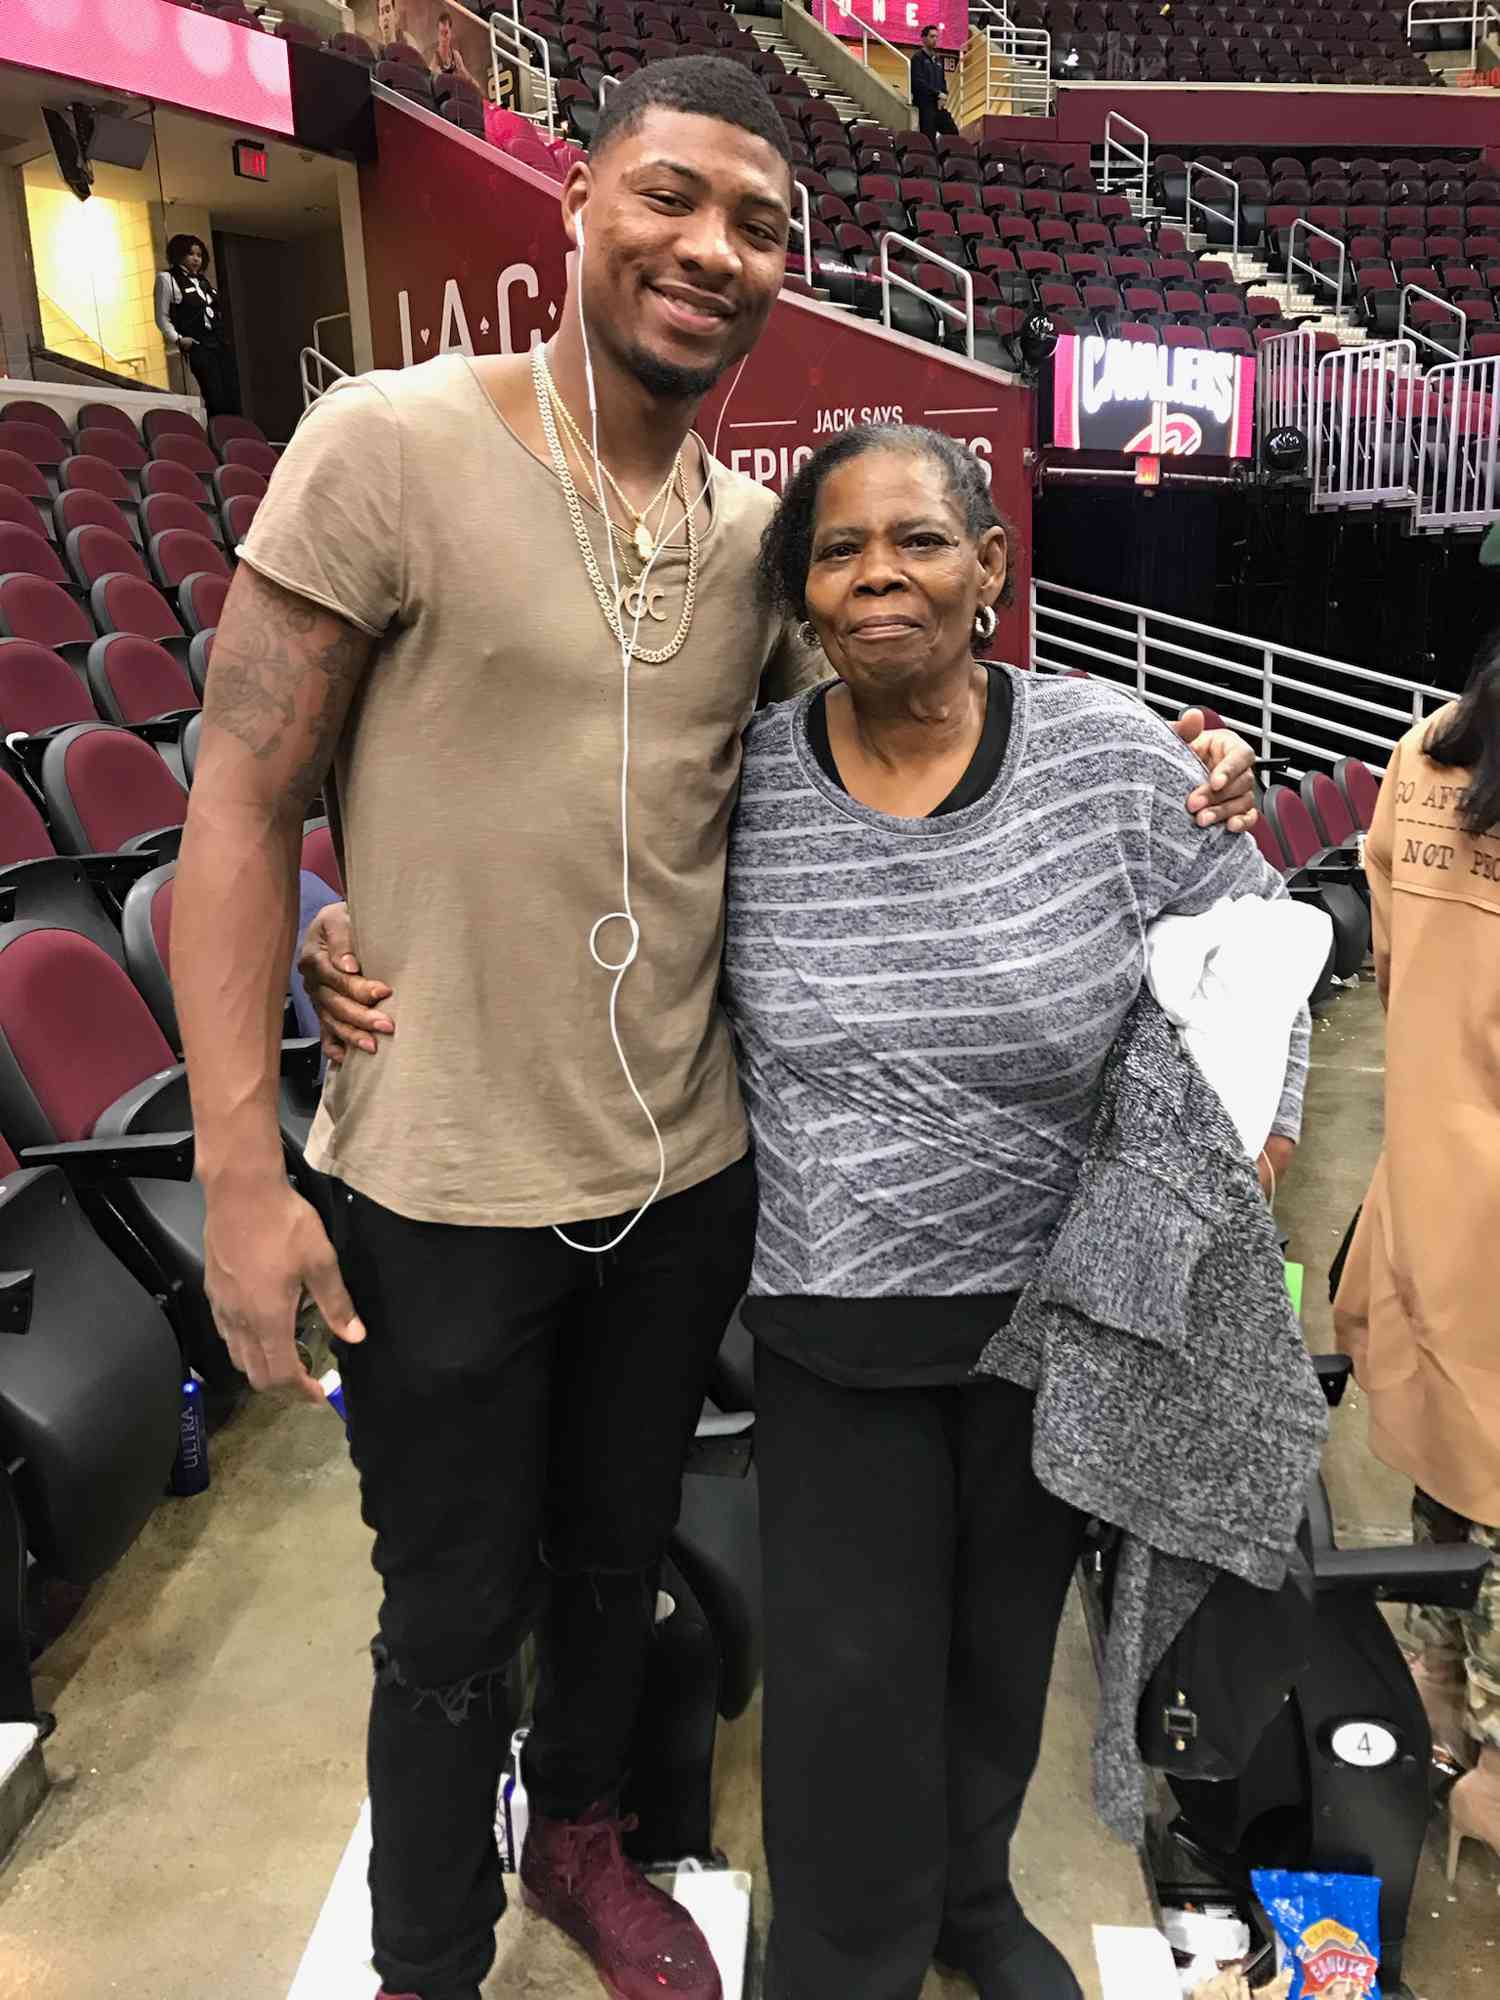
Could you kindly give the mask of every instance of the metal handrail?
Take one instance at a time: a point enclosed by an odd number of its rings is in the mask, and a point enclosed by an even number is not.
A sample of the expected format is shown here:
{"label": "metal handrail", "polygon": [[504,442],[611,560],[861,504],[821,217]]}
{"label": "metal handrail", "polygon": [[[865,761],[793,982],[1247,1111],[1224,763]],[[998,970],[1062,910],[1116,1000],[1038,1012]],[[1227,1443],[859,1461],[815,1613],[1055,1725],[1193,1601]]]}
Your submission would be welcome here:
{"label": "metal handrail", "polygon": [[1413,525],[1418,532],[1485,528],[1500,517],[1500,406],[1500,358],[1492,357],[1451,363],[1430,368],[1425,379]]}
{"label": "metal handrail", "polygon": [[[1141,203],[1144,207],[1150,195],[1149,175],[1150,139],[1147,132],[1117,111],[1111,111],[1106,114],[1104,132],[1104,167],[1103,190],[1106,194],[1112,190],[1113,159],[1116,154],[1139,170]],[[1142,142],[1142,150],[1138,155],[1114,134],[1116,125],[1125,128]]]}
{"label": "metal handrail", "polygon": [[[880,239],[880,269],[883,325],[891,330],[891,287],[896,287],[914,296],[945,317],[962,323],[965,330],[965,354],[972,361],[975,357],[974,295],[972,272],[898,234],[888,233]],[[965,306],[961,309],[938,297],[899,273],[891,271],[889,257],[892,245],[960,277],[964,284]]]}
{"label": "metal handrail", "polygon": [[[1468,314],[1451,301],[1414,284],[1407,284],[1402,287],[1397,326],[1398,337],[1411,339],[1443,356],[1446,362],[1463,361],[1466,355]],[[1422,298],[1436,304],[1459,320],[1458,346],[1456,351],[1424,333],[1414,324],[1408,329],[1406,317],[1408,297]]]}
{"label": "metal handrail", "polygon": [[[1185,184],[1184,227],[1192,228],[1192,212],[1196,208],[1204,214],[1230,223],[1232,227],[1232,252],[1237,255],[1240,248],[1240,185],[1228,175],[1196,161],[1187,163]],[[1194,174],[1222,183],[1230,188],[1233,198],[1232,212],[1221,211],[1193,195]]]}
{"label": "metal handrail", "polygon": [[[527,27],[520,19],[520,0],[513,0],[514,15],[509,18],[498,12],[490,16],[492,79],[491,96],[499,102],[499,75],[502,59],[534,73],[536,64],[527,57],[525,44],[529,42],[541,50],[545,110],[542,115],[517,108],[518,114],[535,123],[545,122],[548,139],[556,137],[556,122],[549,48],[544,37]],[[501,38],[508,33],[515,38],[516,47],[508,47]]]}
{"label": "metal handrail", "polygon": [[911,60],[905,52],[851,10],[844,15],[846,22],[859,28],[861,33],[861,59],[868,69],[870,65],[869,54],[869,43],[872,38],[898,58],[903,67],[906,77],[906,97],[909,102],[911,98],[910,72]]}
{"label": "metal handrail", "polygon": [[1419,376],[1415,350],[1411,340],[1401,339],[1342,348],[1319,358],[1315,374],[1311,504],[1314,509],[1348,506],[1409,505],[1414,498],[1414,436]]}
{"label": "metal handrail", "polygon": [[791,231],[800,234],[803,243],[806,281],[812,287],[814,280],[814,267],[813,244],[811,233],[811,211],[809,193],[806,185],[794,178],[793,191],[801,211],[801,222],[793,217],[790,224]]}
{"label": "metal handrail", "polygon": [[[1471,67],[1477,67],[1478,48],[1495,30],[1500,29],[1500,12],[1486,0],[1472,0],[1466,9],[1462,0],[1409,0],[1406,17],[1407,40],[1411,42],[1415,28],[1452,26],[1469,27]],[[1437,13],[1424,10],[1441,7],[1448,11]]]}
{"label": "metal handrail", "polygon": [[[1432,707],[1450,702],[1451,692],[1342,661],[1035,578],[1031,588],[1031,665],[1035,671],[1076,674],[1081,663],[1151,706],[1175,716],[1186,702],[1210,701],[1232,725],[1257,738],[1264,758],[1287,751],[1329,765],[1345,754],[1351,741],[1384,762],[1397,740]],[[1314,698],[1343,713],[1317,714],[1279,698],[1286,693]],[[1287,724],[1329,736],[1332,742],[1309,741]],[[1200,670],[1234,677],[1228,685],[1219,685]],[[1397,701],[1371,698],[1389,690]],[[1101,619],[1082,606],[1115,615]],[[1193,642],[1204,639],[1214,642],[1214,651]]]}
{"label": "metal handrail", "polygon": [[321,328],[340,321],[351,321],[351,314],[346,311],[322,316],[313,321],[312,344],[313,350],[321,355],[323,351],[321,345]]}
{"label": "metal handrail", "polygon": [[329,379],[313,380],[313,373],[336,380],[348,378],[348,372],[334,362],[317,347],[309,345],[302,348],[299,361],[304,411],[332,385]]}
{"label": "metal handrail", "polygon": [[1257,434],[1263,439],[1279,428],[1294,428],[1310,439],[1313,428],[1313,399],[1316,356],[1316,343],[1310,327],[1268,338],[1257,353]]}
{"label": "metal handrail", "polygon": [[1307,259],[1296,257],[1297,231],[1301,230],[1334,246],[1338,252],[1338,277],[1336,286],[1335,313],[1341,313],[1346,280],[1348,257],[1347,246],[1343,240],[1302,217],[1298,217],[1292,224],[1288,234],[1288,248],[1286,272],[1286,284],[1291,287],[1293,268],[1309,273],[1316,283],[1331,285],[1335,282],[1328,278],[1321,267]]}
{"label": "metal handrail", "polygon": [[607,90],[619,87],[621,78],[605,73],[601,75],[597,93],[597,101],[600,108],[602,110]]}
{"label": "metal handrail", "polygon": [[970,26],[978,26],[986,39],[986,111],[991,95],[988,73],[997,54],[1009,64],[1003,95],[1021,115],[1051,115],[1056,89],[1052,74],[1052,34],[1048,28],[1020,26],[1013,21],[1005,5],[993,0],[974,0],[970,7]]}

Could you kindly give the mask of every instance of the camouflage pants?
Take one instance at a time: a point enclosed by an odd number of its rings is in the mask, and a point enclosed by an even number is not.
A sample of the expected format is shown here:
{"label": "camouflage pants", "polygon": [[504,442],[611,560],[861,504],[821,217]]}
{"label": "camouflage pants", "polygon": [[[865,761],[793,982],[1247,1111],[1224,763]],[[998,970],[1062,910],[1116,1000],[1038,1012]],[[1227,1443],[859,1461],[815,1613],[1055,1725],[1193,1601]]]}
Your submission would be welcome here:
{"label": "camouflage pants", "polygon": [[1423,1606],[1408,1607],[1407,1631],[1436,1666],[1445,1659],[1464,1666],[1467,1686],[1467,1722],[1470,1735],[1486,1746],[1500,1747],[1500,1528],[1469,1522],[1418,1489],[1413,1500],[1414,1539],[1419,1543],[1469,1541],[1489,1550],[1493,1558],[1472,1611],[1461,1613]]}

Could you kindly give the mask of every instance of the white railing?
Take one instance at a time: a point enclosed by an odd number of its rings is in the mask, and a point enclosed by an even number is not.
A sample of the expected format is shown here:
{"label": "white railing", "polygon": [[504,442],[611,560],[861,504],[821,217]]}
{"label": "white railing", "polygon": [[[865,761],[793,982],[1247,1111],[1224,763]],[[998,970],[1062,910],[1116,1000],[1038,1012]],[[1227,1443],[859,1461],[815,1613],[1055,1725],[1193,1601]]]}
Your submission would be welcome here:
{"label": "white railing", "polygon": [[[908,239],[891,232],[882,237],[880,247],[880,273],[883,325],[891,330],[891,292],[893,287],[913,296],[947,319],[963,326],[966,358],[973,360],[975,353],[973,273]],[[959,277],[962,281],[965,303],[962,308],[928,291],[914,281],[891,269],[890,254],[893,246],[923,262],[929,263]]]}
{"label": "white railing", "polygon": [[976,0],[970,7],[970,24],[983,32],[986,44],[985,113],[993,107],[1018,115],[1051,116],[1055,91],[1052,75],[1052,34],[1047,28],[1018,26],[1003,4],[992,4],[992,0]]}
{"label": "white railing", "polygon": [[1423,386],[1413,528],[1426,533],[1459,528],[1486,528],[1499,518],[1497,464],[1500,460],[1500,357],[1449,363],[1428,369]]}
{"label": "white railing", "polygon": [[[1414,42],[1416,30],[1456,27],[1469,31],[1470,66],[1477,66],[1479,47],[1500,29],[1500,13],[1486,0],[1428,0],[1410,0],[1407,10],[1407,39]],[[1440,50],[1441,42],[1423,45]]]}
{"label": "white railing", "polygon": [[601,75],[597,93],[597,102],[602,111],[606,94],[609,90],[619,87],[621,78],[606,73]]}
{"label": "white railing", "polygon": [[1262,440],[1278,429],[1293,428],[1312,442],[1316,363],[1316,344],[1311,328],[1303,328],[1268,339],[1257,353],[1257,436]]}
{"label": "white railing", "polygon": [[789,227],[794,234],[800,235],[803,246],[806,281],[810,288],[814,282],[814,249],[811,231],[811,212],[809,194],[805,185],[794,179],[793,186],[794,196],[800,209],[800,221],[794,216]]}
{"label": "white railing", "polygon": [[[1240,248],[1240,189],[1238,183],[1225,174],[1193,160],[1186,166],[1184,221],[1185,227],[1192,228],[1194,211],[1229,224],[1232,232],[1232,250],[1237,255]],[[1213,206],[1193,193],[1194,175],[1222,184],[1231,191],[1232,205],[1228,211]]]}
{"label": "white railing", "polygon": [[301,385],[304,411],[337,380],[346,379],[348,372],[333,361],[317,347],[309,345],[301,350],[299,360]]}
{"label": "white railing", "polygon": [[527,27],[520,19],[520,0],[513,0],[513,15],[508,17],[498,11],[490,17],[492,85],[491,94],[496,103],[500,101],[499,75],[501,68],[514,66],[535,76],[537,64],[528,53],[528,45],[541,51],[541,84],[544,106],[541,112],[515,106],[521,115],[538,124],[544,124],[549,138],[556,137],[556,118],[549,48],[544,37]]}
{"label": "white railing", "polygon": [[324,352],[322,345],[322,330],[332,324],[351,321],[351,314],[347,311],[318,317],[313,323],[312,338],[311,344],[314,352],[322,356]]}
{"label": "white railing", "polygon": [[1259,747],[1260,757],[1288,756],[1296,769],[1325,768],[1351,753],[1380,766],[1411,725],[1453,698],[1451,692],[1308,652],[1036,579],[1031,586],[1031,663],[1034,670],[1059,674],[1087,673],[1123,688],[1157,711],[1174,717],[1188,706],[1208,705]]}
{"label": "white railing", "polygon": [[[1138,185],[1141,210],[1145,208],[1150,195],[1150,141],[1148,133],[1118,112],[1110,111],[1105,118],[1103,189],[1107,194],[1117,186]],[[1141,142],[1139,153],[1117,136],[1119,130],[1127,131]]]}
{"label": "white railing", "polygon": [[1320,357],[1315,373],[1311,504],[1314,510],[1339,507],[1410,505],[1414,499],[1416,415],[1420,380],[1414,345],[1407,339],[1345,347]]}
{"label": "white railing", "polygon": [[[1414,284],[1407,284],[1402,287],[1398,319],[1398,336],[1418,343],[1442,357],[1444,361],[1462,361],[1466,355],[1468,315],[1465,311],[1449,300]],[[1435,305],[1458,322],[1456,348],[1441,341],[1426,333],[1415,322],[1408,324],[1407,307],[1409,298],[1420,298]]]}
{"label": "white railing", "polygon": [[[1332,287],[1335,292],[1334,312],[1341,314],[1346,281],[1348,257],[1347,246],[1343,240],[1299,216],[1293,223],[1289,232],[1286,272],[1286,283],[1290,288],[1293,282],[1292,275],[1294,269],[1310,274],[1315,283]],[[1336,280],[1327,276],[1324,267],[1306,258],[1299,258],[1296,253],[1299,230],[1309,236],[1333,245],[1338,253]]]}

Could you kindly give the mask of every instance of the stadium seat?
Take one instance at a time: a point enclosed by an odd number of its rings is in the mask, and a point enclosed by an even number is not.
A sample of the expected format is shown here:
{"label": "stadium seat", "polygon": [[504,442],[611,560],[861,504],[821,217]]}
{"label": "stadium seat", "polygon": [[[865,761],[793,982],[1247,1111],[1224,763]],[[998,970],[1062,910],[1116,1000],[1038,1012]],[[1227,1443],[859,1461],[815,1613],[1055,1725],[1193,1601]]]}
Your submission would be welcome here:
{"label": "stadium seat", "polygon": [[97,722],[72,726],[49,739],[42,763],[41,784],[54,839],[61,852],[72,854],[150,851],[162,858],[175,854],[186,809],[186,792],[154,749],[125,729]]}
{"label": "stadium seat", "polygon": [[245,466],[229,465],[220,467],[213,476],[214,495],[222,508],[230,499],[246,496],[256,498],[263,497],[268,488],[268,481],[263,475]]}
{"label": "stadium seat", "polygon": [[202,536],[222,545],[223,535],[220,523],[211,510],[204,507],[199,499],[190,499],[175,493],[153,493],[143,497],[140,510],[141,522],[148,545],[157,536],[175,529]]}
{"label": "stadium seat", "polygon": [[89,652],[86,673],[99,717],[127,727],[171,717],[180,718],[199,707],[199,699],[185,666],[155,642],[131,633],[114,633],[99,638]]}
{"label": "stadium seat", "polygon": [[124,475],[114,464],[84,451],[65,458],[59,469],[59,485],[63,492],[84,491],[94,493],[120,506],[132,504],[136,496]]}
{"label": "stadium seat", "polygon": [[1378,781],[1365,763],[1357,758],[1345,758],[1336,763],[1333,770],[1334,780],[1343,795],[1354,823],[1359,830],[1366,831],[1372,825],[1379,794]]}
{"label": "stadium seat", "polygon": [[317,876],[343,895],[344,883],[330,826],[327,818],[319,818],[307,822],[304,828],[301,861],[302,870]]}
{"label": "stadium seat", "polygon": [[0,450],[0,486],[24,494],[35,501],[39,507],[50,507],[52,490],[44,474],[29,460],[14,452]]}
{"label": "stadium seat", "polygon": [[[190,676],[201,697],[206,683],[216,631],[215,627],[211,625],[196,632],[190,641],[188,663]],[[218,580],[204,578],[205,582]]]}
{"label": "stadium seat", "polygon": [[203,427],[189,412],[169,407],[162,407],[146,411],[142,424],[142,434],[148,447],[153,449],[162,438],[169,436],[185,436],[206,444],[209,438]]}
{"label": "stadium seat", "polygon": [[204,573],[228,578],[229,568],[224,552],[208,534],[181,528],[171,528],[152,537],[148,545],[152,570],[164,590],[175,591],[189,577]]}
{"label": "stadium seat", "polygon": [[247,533],[260,504],[259,499],[249,495],[241,495],[231,499],[225,503],[222,516],[226,540],[230,548],[237,549]]}
{"label": "stadium seat", "polygon": [[0,737],[29,736],[69,724],[94,720],[98,716],[75,670],[53,651],[30,640],[0,637]]}
{"label": "stadium seat", "polygon": [[64,587],[29,572],[0,573],[0,636],[33,640],[53,650],[82,673],[88,649],[97,633],[87,612]]}
{"label": "stadium seat", "polygon": [[206,438],[170,431],[158,437],[152,448],[151,456],[162,461],[178,465],[197,475],[205,482],[209,481],[218,464],[217,458]]}
{"label": "stadium seat", "polygon": [[[89,403],[81,406],[78,413],[76,429],[81,441],[87,433],[100,429],[108,429],[138,442],[139,436],[137,425],[129,415],[117,406],[104,403]],[[92,443],[85,448],[92,451]]]}
{"label": "stadium seat", "polygon": [[224,460],[226,464],[244,466],[256,471],[269,480],[277,465],[277,454],[271,446],[245,438],[231,438],[224,446]]}
{"label": "stadium seat", "polygon": [[95,527],[106,529],[118,537],[134,545],[139,539],[139,525],[132,513],[128,514],[115,502],[87,488],[60,491],[54,504],[54,517],[57,533],[65,540],[76,528]]}
{"label": "stadium seat", "polygon": [[197,634],[217,627],[228,590],[228,577],[220,571],[195,573],[184,578],[177,592],[177,602],[188,631]]}
{"label": "stadium seat", "polygon": [[68,426],[58,410],[51,405],[34,400],[19,399],[8,402],[0,407],[0,424],[21,423],[43,426],[52,430],[62,440],[67,441],[69,437]]}
{"label": "stadium seat", "polygon": [[119,574],[148,581],[148,573],[140,552],[131,540],[104,527],[84,526],[73,529],[67,536],[64,544],[70,568],[79,586],[87,592],[102,577]]}
{"label": "stadium seat", "polygon": [[1263,816],[1282,857],[1280,865],[1293,891],[1300,889],[1316,898],[1332,920],[1335,934],[1335,970],[1341,979],[1356,976],[1369,949],[1370,921],[1368,905],[1356,885],[1357,872],[1348,857],[1327,848],[1300,796],[1285,785],[1272,785],[1263,798]]}
{"label": "stadium seat", "polygon": [[55,470],[71,451],[65,435],[47,424],[0,421],[0,448],[16,453],[44,470]]}
{"label": "stadium seat", "polygon": [[141,471],[148,462],[148,454],[135,435],[133,426],[124,432],[112,425],[103,425],[80,434],[79,445],[86,445],[88,455],[106,460],[127,475],[135,475],[135,483],[139,488]]}
{"label": "stadium seat", "polygon": [[0,520],[26,529],[31,532],[40,532],[52,540],[55,535],[55,526],[51,516],[30,498],[8,487],[0,486]]}
{"label": "stadium seat", "polygon": [[201,477],[184,466],[170,461],[152,460],[141,469],[140,480],[142,497],[167,496],[179,497],[206,509],[208,500]]}
{"label": "stadium seat", "polygon": [[1309,771],[1301,781],[1300,796],[1326,849],[1336,851],[1350,858],[1357,858],[1357,837],[1360,830],[1342,793],[1332,776],[1324,771]]}
{"label": "stadium seat", "polygon": [[0,522],[0,575],[27,574],[64,588],[68,587],[69,579],[55,549],[42,530],[40,522],[33,528],[11,521]]}

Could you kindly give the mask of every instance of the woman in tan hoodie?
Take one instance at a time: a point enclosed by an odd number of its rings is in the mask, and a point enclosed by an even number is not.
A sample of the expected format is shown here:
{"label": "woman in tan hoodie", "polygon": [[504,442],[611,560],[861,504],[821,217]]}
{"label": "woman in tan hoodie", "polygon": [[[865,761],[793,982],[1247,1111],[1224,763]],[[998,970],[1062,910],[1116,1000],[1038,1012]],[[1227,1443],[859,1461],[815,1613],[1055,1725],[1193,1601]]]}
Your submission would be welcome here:
{"label": "woman in tan hoodie", "polygon": [[[1392,754],[1366,846],[1378,983],[1387,1014],[1385,1141],[1335,1301],[1336,1328],[1369,1403],[1371,1447],[1383,1461],[1413,1479],[1417,1539],[1471,1539],[1500,1556],[1500,881],[1500,649],[1482,656],[1463,699],[1410,731]],[[1420,1648],[1411,1664],[1436,1735],[1477,1766],[1451,1795],[1450,1880],[1463,1838],[1481,1838],[1500,1855],[1500,1566],[1493,1563],[1472,1614],[1414,1610],[1410,1629]]]}

